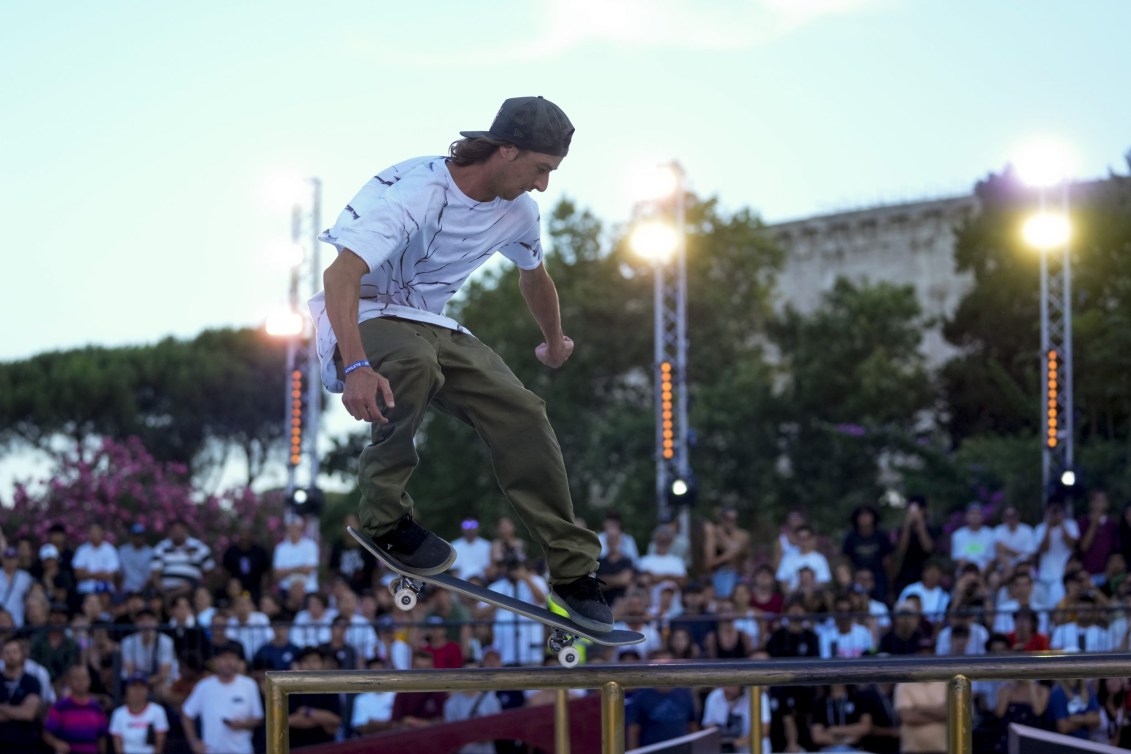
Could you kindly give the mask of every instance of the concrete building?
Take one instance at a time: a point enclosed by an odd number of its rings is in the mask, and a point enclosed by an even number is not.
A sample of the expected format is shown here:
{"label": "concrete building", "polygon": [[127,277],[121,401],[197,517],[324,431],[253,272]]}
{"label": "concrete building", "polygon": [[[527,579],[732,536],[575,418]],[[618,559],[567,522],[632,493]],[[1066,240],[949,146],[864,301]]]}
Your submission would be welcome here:
{"label": "concrete building", "polygon": [[[951,315],[972,283],[971,275],[956,273],[953,258],[956,228],[977,209],[978,203],[973,194],[845,212],[774,224],[767,226],[787,252],[786,264],[778,281],[779,305],[790,303],[801,312],[812,311],[840,276],[857,282],[885,282],[913,285],[925,314],[937,318]],[[953,355],[955,350],[942,338],[940,325],[936,323],[925,335],[921,347],[931,367],[936,368]]]}

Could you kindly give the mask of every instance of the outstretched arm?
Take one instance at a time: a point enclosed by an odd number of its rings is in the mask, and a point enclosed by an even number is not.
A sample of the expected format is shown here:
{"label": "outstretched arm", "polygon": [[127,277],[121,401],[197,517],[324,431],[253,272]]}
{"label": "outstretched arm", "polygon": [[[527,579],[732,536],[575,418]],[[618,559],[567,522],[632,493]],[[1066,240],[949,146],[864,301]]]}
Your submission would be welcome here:
{"label": "outstretched arm", "polygon": [[545,341],[536,348],[536,356],[542,363],[555,368],[561,367],[573,352],[573,340],[563,335],[558,295],[556,287],[544,264],[530,270],[520,270],[520,289],[529,310],[534,319],[542,331]]}

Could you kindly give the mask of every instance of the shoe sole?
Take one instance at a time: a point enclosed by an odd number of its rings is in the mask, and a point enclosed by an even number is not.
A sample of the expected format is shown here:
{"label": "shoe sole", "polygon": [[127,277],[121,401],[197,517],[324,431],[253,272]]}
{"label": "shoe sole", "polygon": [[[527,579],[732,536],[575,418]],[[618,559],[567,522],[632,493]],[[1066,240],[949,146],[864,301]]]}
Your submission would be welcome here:
{"label": "shoe sole", "polygon": [[582,615],[571,609],[564,599],[551,590],[549,599],[553,607],[559,608],[566,613],[570,620],[582,627],[590,631],[597,633],[609,633],[613,628],[613,622],[603,623],[595,621]]}

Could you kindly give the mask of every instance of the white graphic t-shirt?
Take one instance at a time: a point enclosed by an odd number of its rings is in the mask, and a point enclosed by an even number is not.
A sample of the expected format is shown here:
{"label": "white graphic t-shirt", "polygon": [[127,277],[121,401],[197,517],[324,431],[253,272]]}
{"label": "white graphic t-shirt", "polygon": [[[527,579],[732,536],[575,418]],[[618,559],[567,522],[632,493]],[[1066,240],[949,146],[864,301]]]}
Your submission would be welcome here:
{"label": "white graphic t-shirt", "polygon": [[125,754],[151,754],[154,750],[154,746],[147,742],[150,727],[156,732],[167,732],[169,728],[166,712],[160,705],[148,703],[139,714],[132,713],[126,705],[114,710],[109,727],[110,733],[121,737]]}
{"label": "white graphic t-shirt", "polygon": [[[464,194],[454,183],[444,157],[420,157],[390,167],[367,182],[320,239],[341,251],[347,248],[364,260],[371,271],[361,278],[359,323],[378,317],[395,316],[467,332],[456,321],[444,315],[444,307],[469,276],[498,251],[523,269],[536,269],[542,262],[538,205],[525,193],[513,200],[496,199],[490,202],[478,202]],[[311,298],[309,308],[316,326],[323,381],[330,392],[343,392],[344,386],[337,376],[333,361],[336,342],[325,308],[323,291]]]}

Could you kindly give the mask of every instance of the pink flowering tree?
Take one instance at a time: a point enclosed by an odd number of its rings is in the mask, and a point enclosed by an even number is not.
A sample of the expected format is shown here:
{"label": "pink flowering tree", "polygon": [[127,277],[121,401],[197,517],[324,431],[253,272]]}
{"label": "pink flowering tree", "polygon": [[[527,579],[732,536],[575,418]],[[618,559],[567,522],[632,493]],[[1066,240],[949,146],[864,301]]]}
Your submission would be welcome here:
{"label": "pink flowering tree", "polygon": [[210,546],[218,559],[235,536],[242,521],[252,523],[258,539],[272,543],[281,537],[284,504],[281,492],[258,494],[247,488],[229,490],[219,495],[205,495],[194,487],[185,465],[157,462],[136,437],[122,442],[104,437],[94,452],[80,454],[72,450],[54,454],[52,471],[45,481],[16,485],[12,507],[0,509],[0,528],[9,541],[25,534],[37,542],[46,542],[48,527],[61,521],[76,544],[84,538],[87,527],[94,522],[102,523],[108,539],[116,544],[124,542],[132,525],[140,522],[151,532],[163,537],[170,523],[179,518],[187,522],[190,533]]}

